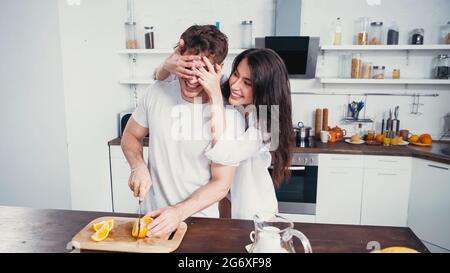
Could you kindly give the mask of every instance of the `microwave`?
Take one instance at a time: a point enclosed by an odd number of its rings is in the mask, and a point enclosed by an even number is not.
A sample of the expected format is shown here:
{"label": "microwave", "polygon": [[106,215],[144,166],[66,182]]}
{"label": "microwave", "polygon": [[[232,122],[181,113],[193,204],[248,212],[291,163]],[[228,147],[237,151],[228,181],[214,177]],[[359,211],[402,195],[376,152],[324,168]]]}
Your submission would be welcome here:
{"label": "microwave", "polygon": [[319,52],[320,37],[300,36],[268,36],[260,38],[255,38],[255,48],[268,48],[274,50],[283,60],[287,68],[290,78],[297,78],[310,79],[315,78],[316,72],[317,57]]}

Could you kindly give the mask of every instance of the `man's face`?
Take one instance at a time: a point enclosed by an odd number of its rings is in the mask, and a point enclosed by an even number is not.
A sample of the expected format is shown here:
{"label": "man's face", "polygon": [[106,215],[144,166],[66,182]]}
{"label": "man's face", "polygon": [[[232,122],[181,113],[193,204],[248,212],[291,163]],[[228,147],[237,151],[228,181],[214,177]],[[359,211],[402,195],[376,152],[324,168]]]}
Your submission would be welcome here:
{"label": "man's face", "polygon": [[[207,95],[202,86],[199,82],[197,77],[193,77],[191,80],[179,78],[181,88],[181,92],[184,99],[190,102],[193,102],[195,97],[202,97],[204,102],[206,98],[207,100]],[[207,54],[203,52],[198,55],[201,57],[207,56]],[[192,55],[188,49],[183,55]],[[206,66],[202,61],[198,64],[206,67]],[[209,58],[212,63],[214,64],[212,58]]]}

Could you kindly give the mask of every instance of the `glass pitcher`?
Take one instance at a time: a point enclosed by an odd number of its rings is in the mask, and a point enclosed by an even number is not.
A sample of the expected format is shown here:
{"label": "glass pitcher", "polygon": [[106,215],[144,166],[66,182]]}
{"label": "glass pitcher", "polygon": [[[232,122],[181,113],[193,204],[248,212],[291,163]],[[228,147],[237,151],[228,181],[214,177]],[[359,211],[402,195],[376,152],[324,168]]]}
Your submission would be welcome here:
{"label": "glass pitcher", "polygon": [[312,253],[312,249],[309,241],[304,234],[297,230],[293,229],[294,225],[293,222],[276,214],[272,215],[255,215],[253,219],[254,220],[255,230],[250,233],[250,238],[253,243],[250,248],[249,253],[295,253],[295,249],[293,245],[293,236],[299,238],[303,246],[305,253]]}

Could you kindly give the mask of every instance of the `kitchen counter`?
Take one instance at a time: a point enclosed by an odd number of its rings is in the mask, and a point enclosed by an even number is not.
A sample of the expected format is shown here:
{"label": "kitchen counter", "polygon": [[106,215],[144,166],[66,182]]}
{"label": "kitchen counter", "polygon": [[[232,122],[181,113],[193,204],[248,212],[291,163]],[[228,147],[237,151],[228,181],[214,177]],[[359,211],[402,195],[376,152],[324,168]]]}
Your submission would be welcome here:
{"label": "kitchen counter", "polygon": [[[330,143],[324,144],[326,143],[317,142],[315,148],[302,148],[296,147],[294,150],[295,153],[322,153],[345,154],[382,155],[389,156],[406,156],[419,158],[443,163],[450,164],[450,155],[447,155],[442,152],[443,149],[450,149],[450,142],[446,141],[434,141],[432,147],[424,147],[416,146],[411,144],[406,146],[394,146],[370,145],[364,144],[358,145],[350,144],[340,141],[342,142]],[[116,138],[108,142],[108,145],[120,145],[120,138]],[[144,146],[148,146],[148,140],[147,137],[144,141]]]}
{"label": "kitchen counter", "polygon": [[[108,216],[136,217],[136,215],[114,213],[58,210],[35,209],[12,207],[0,207],[0,252],[71,252],[66,247],[73,237],[85,226],[91,221],[99,217]],[[366,248],[368,242],[375,241],[379,242],[382,248],[393,246],[403,246],[412,248],[422,252],[429,252],[423,244],[409,228],[318,224],[295,223],[295,228],[301,231],[309,238],[314,252],[369,252]],[[176,252],[183,253],[199,252],[206,253],[240,253],[245,252],[244,246],[250,243],[249,234],[254,228],[252,221],[242,220],[199,218],[192,217],[187,219],[188,229],[182,242]],[[296,241],[297,251],[301,252],[300,242]]]}

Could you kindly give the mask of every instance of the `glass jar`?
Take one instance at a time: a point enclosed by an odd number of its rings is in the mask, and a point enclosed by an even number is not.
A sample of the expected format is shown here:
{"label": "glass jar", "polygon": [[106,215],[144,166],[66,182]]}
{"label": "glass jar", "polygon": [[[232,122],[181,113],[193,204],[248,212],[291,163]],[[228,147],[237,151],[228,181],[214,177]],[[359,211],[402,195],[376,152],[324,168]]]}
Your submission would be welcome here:
{"label": "glass jar", "polygon": [[387,33],[387,45],[398,45],[399,39],[399,29],[396,23],[394,21],[389,27]]}
{"label": "glass jar", "polygon": [[383,22],[372,22],[370,25],[369,44],[372,45],[380,45],[382,44],[381,40],[382,38]]}
{"label": "glass jar", "polygon": [[250,20],[245,20],[247,21],[242,21],[241,26],[241,44],[242,48],[252,48],[253,46],[253,22]]}
{"label": "glass jar", "polygon": [[436,60],[434,77],[437,79],[448,79],[450,76],[450,55],[445,54],[441,54],[437,56]]}
{"label": "glass jar", "polygon": [[361,54],[357,53],[353,54],[352,53],[352,57],[351,74],[351,78],[356,79],[357,79],[361,78],[362,66]]}
{"label": "glass jar", "polygon": [[338,65],[339,63],[338,72],[338,78],[351,78],[352,64],[352,55],[350,54],[343,54],[339,56]]}
{"label": "glass jar", "polygon": [[154,30],[153,32],[154,27],[153,26],[149,27],[146,26],[145,29],[145,45],[146,49],[154,49]]}
{"label": "glass jar", "polygon": [[372,78],[375,79],[384,79],[385,67],[386,66],[373,66],[372,73]]}
{"label": "glass jar", "polygon": [[129,49],[137,49],[138,47],[136,36],[136,29],[135,31],[136,26],[136,22],[127,22],[125,23],[126,37],[126,48]]}
{"label": "glass jar", "polygon": [[441,43],[444,44],[450,44],[450,20],[446,25],[442,26],[441,31]]}
{"label": "glass jar", "polygon": [[392,74],[392,79],[400,79],[400,69],[393,69]]}
{"label": "glass jar", "polygon": [[357,35],[357,39],[356,40],[358,45],[367,45],[369,41],[368,35],[369,25],[369,18],[367,17],[360,17],[356,22]]}
{"label": "glass jar", "polygon": [[424,29],[422,28],[416,28],[418,29],[414,29],[411,33],[411,37],[410,41],[412,45],[422,45],[424,42]]}
{"label": "glass jar", "polygon": [[373,64],[369,62],[366,62],[362,63],[362,69],[361,78],[366,79],[370,79],[371,77],[372,65]]}

